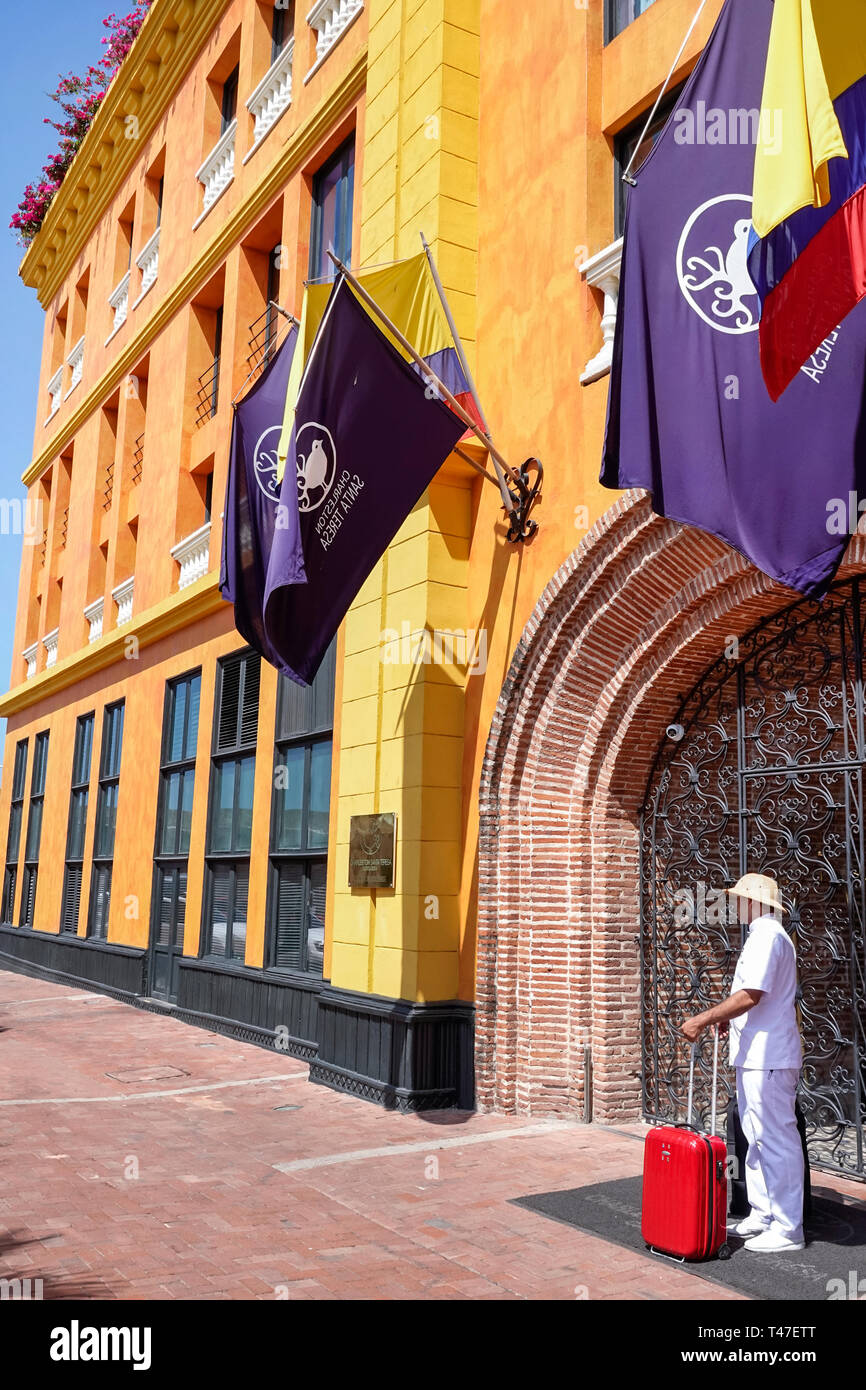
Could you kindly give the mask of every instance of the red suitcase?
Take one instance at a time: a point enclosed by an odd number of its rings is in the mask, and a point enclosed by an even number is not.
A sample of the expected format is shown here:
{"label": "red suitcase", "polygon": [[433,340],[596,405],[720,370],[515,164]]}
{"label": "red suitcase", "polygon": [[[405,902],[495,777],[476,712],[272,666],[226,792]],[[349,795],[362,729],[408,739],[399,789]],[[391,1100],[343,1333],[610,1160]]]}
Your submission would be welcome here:
{"label": "red suitcase", "polygon": [[644,1242],[655,1252],[681,1260],[701,1261],[717,1255],[724,1260],[730,1252],[726,1242],[727,1204],[726,1142],[715,1134],[719,1036],[715,1030],[711,1134],[706,1136],[692,1126],[696,1045],[691,1048],[688,1117],[687,1125],[658,1127],[649,1132],[645,1143],[641,1229]]}

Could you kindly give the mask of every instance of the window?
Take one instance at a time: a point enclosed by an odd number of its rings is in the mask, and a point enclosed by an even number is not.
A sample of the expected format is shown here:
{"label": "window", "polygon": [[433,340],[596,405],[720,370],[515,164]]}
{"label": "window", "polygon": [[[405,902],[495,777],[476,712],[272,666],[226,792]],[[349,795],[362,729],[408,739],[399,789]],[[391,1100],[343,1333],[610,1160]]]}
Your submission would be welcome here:
{"label": "window", "polygon": [[124,717],[124,701],[106,707],[104,714],[99,777],[88,924],[88,936],[106,940],[108,935],[109,914]]}
{"label": "window", "polygon": [[246,650],[222,659],[218,666],[218,685],[213,740],[206,860],[206,885],[202,939],[204,954],[243,963],[245,955],[247,911],[260,674],[260,656]]}
{"label": "window", "polygon": [[183,951],[188,868],[200,702],[201,675],[198,671],[169,682],[166,687],[154,864],[155,872],[151,937],[154,968],[152,989],[159,997],[176,998],[175,960]]}
{"label": "window", "polygon": [[300,687],[281,676],[278,698],[273,801],[272,806],[269,897],[270,962],[274,967],[323,974],[324,938],[336,648],[333,642],[311,688]]}
{"label": "window", "polygon": [[279,268],[281,248],[279,243],[272,251],[269,257],[266,296],[267,294],[264,341],[265,345],[263,361],[265,365],[273,355],[278,326],[278,312],[274,305],[279,303],[280,283],[280,273]]}
{"label": "window", "polygon": [[2,905],[2,921],[12,922],[17,881],[18,864],[28,752],[28,739],[19,742],[16,746],[13,776]]}
{"label": "window", "polygon": [[158,229],[161,225],[161,217],[163,205],[164,191],[164,176],[160,176],[158,184],[157,195],[156,224]]}
{"label": "window", "polygon": [[61,932],[77,934],[83,874],[84,848],[88,807],[94,723],[95,717],[92,712],[78,718],[76,726],[68,821],[64,876],[61,906]]}
{"label": "window", "polygon": [[45,731],[37,735],[34,744],[34,758],[31,784],[27,831],[26,836],[19,925],[33,928],[34,912],[43,812],[49,733]]}
{"label": "window", "polygon": [[272,49],[271,62],[274,63],[293,36],[294,26],[294,0],[276,0],[273,11],[272,26]]}
{"label": "window", "polygon": [[238,84],[239,78],[239,68],[236,66],[226,79],[223,85],[221,107],[221,124],[220,135],[224,134],[235,118],[237,110]]}
{"label": "window", "polygon": [[645,112],[641,117],[617,137],[615,143],[615,239],[623,235],[627,200],[628,185],[623,182],[622,175],[637,150],[631,172],[634,177],[648,156],[666,125],[681,95],[684,84],[680,84],[676,90],[666,96],[660,105],[645,136],[643,134],[649,112]]}
{"label": "window", "polygon": [[652,4],[654,0],[607,0],[606,9],[606,30],[605,41],[608,42],[622,31],[634,20],[646,11]]}
{"label": "window", "polygon": [[351,263],[352,245],[353,193],[354,171],[354,138],[343,146],[314,177],[312,191],[313,208],[312,212],[310,280],[331,280],[335,278],[334,267],[327,254],[329,247],[333,248],[338,257],[347,265]]}

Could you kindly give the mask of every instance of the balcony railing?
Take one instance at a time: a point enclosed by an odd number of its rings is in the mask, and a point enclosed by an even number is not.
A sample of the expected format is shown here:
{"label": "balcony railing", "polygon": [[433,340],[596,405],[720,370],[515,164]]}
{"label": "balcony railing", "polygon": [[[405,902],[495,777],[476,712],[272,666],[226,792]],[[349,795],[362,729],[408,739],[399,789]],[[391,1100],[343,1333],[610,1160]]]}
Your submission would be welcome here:
{"label": "balcony railing", "polygon": [[58,650],[59,627],[44,636],[43,642],[46,652],[46,657],[45,668],[49,669],[57,662]]}
{"label": "balcony railing", "polygon": [[107,465],[105,476],[106,479],[103,491],[103,510],[107,512],[111,509],[113,493],[113,482],[115,466],[114,460]]}
{"label": "balcony railing", "polygon": [[114,312],[112,331],[109,337],[114,336],[126,321],[128,315],[129,305],[130,271],[127,272],[109,297],[108,303]]}
{"label": "balcony railing", "polygon": [[294,44],[292,39],[286,45],[251,96],[247,100],[246,105],[254,120],[254,149],[292,102],[292,72]]}
{"label": "balcony railing", "polygon": [[220,358],[218,354],[209,368],[198,379],[196,419],[196,425],[199,426],[216,414],[218,402],[220,362]]}
{"label": "balcony railing", "polygon": [[47,557],[48,527],[43,528],[42,537],[40,544],[40,565],[44,567]]}
{"label": "balcony railing", "polygon": [[142,272],[142,280],[141,289],[136,304],[140,302],[156,280],[158,275],[159,255],[160,227],[158,227],[136,259],[136,264]]}
{"label": "balcony railing", "polygon": [[269,307],[250,325],[248,346],[250,350],[247,360],[248,369],[250,373],[267,363],[273,355],[278,331],[279,316],[276,310]]}
{"label": "balcony railing", "polygon": [[137,486],[141,481],[143,470],[143,455],[144,433],[136,439],[134,446],[132,460],[132,474],[131,481],[133,487]]}
{"label": "balcony railing", "polygon": [[25,679],[29,680],[35,676],[37,671],[38,653],[39,644],[36,642],[29,647],[23,650],[22,655],[26,664],[26,670]]}
{"label": "balcony railing", "polygon": [[82,336],[71,352],[67,360],[67,364],[71,370],[70,384],[64,399],[69,396],[82,379],[84,359],[85,337]]}
{"label": "balcony railing", "polygon": [[63,368],[61,366],[48,383],[47,388],[50,399],[50,409],[45,424],[49,422],[60,407],[62,391],[62,384]]}
{"label": "balcony railing", "polygon": [[121,626],[132,620],[132,614],[134,587],[134,576],[114,588],[111,595],[117,606],[117,613],[116,626]]}
{"label": "balcony railing", "polygon": [[198,171],[196,177],[204,187],[203,216],[232,181],[234,177],[235,147],[237,119],[230,124]]}
{"label": "balcony railing", "polygon": [[349,27],[363,10],[363,0],[318,0],[307,16],[307,24],[317,31],[316,60],[314,67],[321,63]]}
{"label": "balcony railing", "polygon": [[61,548],[65,548],[68,536],[69,506],[66,506],[62,514],[60,533],[60,544]]}
{"label": "balcony railing", "polygon": [[209,520],[198,530],[182,540],[172,548],[171,555],[178,562],[180,569],[178,588],[183,589],[194,583],[208,573],[209,563],[210,539],[211,524]]}
{"label": "balcony railing", "polygon": [[103,634],[104,608],[104,598],[100,597],[84,609],[84,615],[89,625],[88,644],[98,641]]}

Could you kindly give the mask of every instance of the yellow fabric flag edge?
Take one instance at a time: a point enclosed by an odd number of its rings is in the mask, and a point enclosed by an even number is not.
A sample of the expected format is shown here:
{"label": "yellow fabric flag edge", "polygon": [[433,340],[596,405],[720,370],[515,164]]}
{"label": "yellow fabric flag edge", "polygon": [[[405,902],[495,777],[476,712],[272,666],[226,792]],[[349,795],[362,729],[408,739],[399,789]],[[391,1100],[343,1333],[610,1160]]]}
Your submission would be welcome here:
{"label": "yellow fabric flag edge", "polygon": [[[776,0],[771,30],[755,165],[753,208],[753,226],[761,238],[805,206],[823,207],[830,201],[828,162],[834,157],[849,157],[834,106],[812,8],[813,0]],[[781,149],[773,147],[766,137],[767,130],[777,130],[776,119],[779,114],[782,120]],[[822,39],[827,33],[827,24],[822,25]]]}

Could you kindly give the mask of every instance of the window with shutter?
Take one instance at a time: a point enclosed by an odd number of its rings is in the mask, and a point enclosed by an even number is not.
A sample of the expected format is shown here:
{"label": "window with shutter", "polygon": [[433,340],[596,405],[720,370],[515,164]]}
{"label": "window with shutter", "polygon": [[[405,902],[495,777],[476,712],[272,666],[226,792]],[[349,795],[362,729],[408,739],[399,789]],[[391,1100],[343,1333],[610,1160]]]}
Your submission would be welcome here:
{"label": "window with shutter", "polygon": [[155,875],[150,938],[151,987],[158,996],[174,1000],[176,995],[177,959],[183,952],[187,881],[187,860],[190,844],[200,703],[201,671],[196,671],[167,682],[165,693],[162,748],[154,855]]}
{"label": "window with shutter", "polygon": [[205,955],[243,962],[245,953],[250,852],[251,848],[256,746],[258,725],[261,660],[257,652],[243,651],[222,659],[219,665],[218,700],[213,739],[206,854],[206,888],[202,927],[202,950]]}
{"label": "window with shutter", "polygon": [[0,907],[0,915],[3,921],[12,923],[18,874],[18,868],[28,752],[28,739],[17,742],[13,769],[12,788],[2,900]]}
{"label": "window with shutter", "polygon": [[84,849],[89,796],[95,714],[91,712],[78,718],[76,727],[67,832],[64,877],[61,905],[61,932],[77,934],[83,876]]}
{"label": "window with shutter", "polygon": [[88,924],[88,935],[107,940],[108,933],[111,887],[119,788],[125,706],[122,701],[106,707],[104,712],[99,782],[96,807],[96,818]]}
{"label": "window with shutter", "polygon": [[47,730],[37,734],[34,744],[34,755],[27,828],[25,840],[23,881],[19,925],[27,927],[34,926],[34,911],[37,881],[47,763],[49,735]]}
{"label": "window with shutter", "polygon": [[274,786],[271,833],[271,868],[268,915],[271,965],[275,968],[299,971],[319,975],[323,974],[328,840],[336,647],[333,643],[311,688],[301,688],[281,677],[278,689]]}

